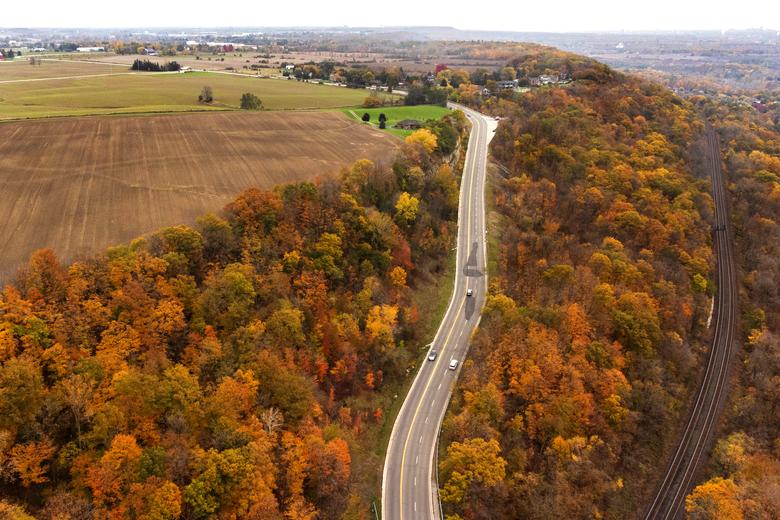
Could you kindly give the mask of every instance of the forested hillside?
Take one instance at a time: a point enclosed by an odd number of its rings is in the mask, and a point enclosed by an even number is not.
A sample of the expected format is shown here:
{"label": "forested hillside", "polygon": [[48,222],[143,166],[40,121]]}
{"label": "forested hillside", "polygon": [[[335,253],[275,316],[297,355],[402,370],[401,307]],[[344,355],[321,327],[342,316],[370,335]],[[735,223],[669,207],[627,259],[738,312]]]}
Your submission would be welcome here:
{"label": "forested hillside", "polygon": [[737,240],[735,246],[741,266],[742,285],[740,355],[736,380],[725,414],[725,424],[715,445],[708,473],[709,480],[696,488],[687,499],[687,511],[692,518],[705,520],[724,519],[776,519],[780,506],[780,264],[780,127],[776,124],[777,113],[759,113],[752,108],[717,105],[700,97],[696,101],[702,111],[713,121],[721,139],[726,173],[730,179],[733,221]]}
{"label": "forested hillside", "polygon": [[0,298],[0,517],[54,519],[306,519],[367,518],[370,504],[359,488],[366,479],[354,457],[362,432],[384,422],[381,395],[387,382],[400,380],[417,353],[420,312],[411,296],[445,265],[454,234],[458,199],[457,156],[443,155],[438,143],[447,143],[449,153],[466,126],[461,112],[408,137],[390,166],[359,161],[336,178],[282,186],[272,191],[247,190],[218,215],[204,215],[194,227],[174,226],[65,268],[48,250],[38,251]]}
{"label": "forested hillside", "polygon": [[[203,215],[195,225],[166,228],[72,265],[61,265],[50,250],[39,250],[0,295],[0,517],[18,520],[147,519],[370,520],[392,417],[437,318],[437,300],[445,303],[451,287],[444,287],[454,245],[465,117],[458,111],[410,135],[386,165],[362,159],[333,177],[242,193],[218,214]],[[480,43],[468,55],[506,61],[497,71],[440,70],[428,90],[502,118],[490,148],[497,164],[489,188],[490,289],[484,313],[453,395],[441,436],[438,479],[446,520],[635,518],[653,492],[676,439],[711,340],[710,313],[715,287],[711,241],[713,205],[703,151],[704,118],[714,123],[722,142],[742,285],[740,353],[729,400],[704,480],[688,497],[686,506],[691,519],[774,519],[780,509],[780,125],[777,111],[763,114],[697,97],[684,101],[658,85],[614,71],[595,61],[538,45]]]}
{"label": "forested hillside", "polygon": [[509,66],[523,74],[558,73],[571,75],[572,83],[500,95],[481,107],[503,117],[491,146],[494,157],[503,167],[494,187],[493,235],[497,236],[496,267],[480,328],[474,340],[443,429],[439,480],[445,511],[450,519],[489,519],[632,518],[653,490],[674,438],[708,343],[707,322],[711,303],[713,262],[710,225],[713,209],[708,179],[699,162],[703,126],[692,106],[659,86],[615,72],[596,62],[553,50],[536,49],[509,61]]}

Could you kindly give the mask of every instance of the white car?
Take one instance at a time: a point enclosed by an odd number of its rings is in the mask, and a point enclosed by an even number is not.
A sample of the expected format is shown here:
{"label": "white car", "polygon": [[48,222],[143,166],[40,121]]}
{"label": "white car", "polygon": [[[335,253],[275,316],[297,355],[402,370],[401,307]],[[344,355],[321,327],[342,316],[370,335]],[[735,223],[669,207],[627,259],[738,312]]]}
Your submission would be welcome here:
{"label": "white car", "polygon": [[429,354],[428,354],[427,358],[429,361],[433,361],[436,359],[437,355],[437,351],[435,350],[430,350]]}
{"label": "white car", "polygon": [[472,297],[473,295],[473,289],[469,288],[468,290],[467,288],[466,295],[468,297]]}
{"label": "white car", "polygon": [[454,358],[450,361],[449,365],[449,369],[452,370],[456,370],[457,367],[459,362],[457,359]]}

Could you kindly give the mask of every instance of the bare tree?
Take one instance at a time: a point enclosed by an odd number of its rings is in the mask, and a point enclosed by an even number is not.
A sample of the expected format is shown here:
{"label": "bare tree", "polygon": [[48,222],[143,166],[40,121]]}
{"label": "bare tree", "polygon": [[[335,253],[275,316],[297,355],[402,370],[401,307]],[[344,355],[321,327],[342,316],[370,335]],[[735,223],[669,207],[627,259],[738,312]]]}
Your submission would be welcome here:
{"label": "bare tree", "polygon": [[64,400],[72,414],[76,425],[77,441],[81,447],[81,424],[92,414],[88,407],[92,400],[93,388],[89,381],[83,376],[79,374],[70,377],[64,380],[60,384],[60,389]]}
{"label": "bare tree", "polygon": [[272,434],[279,430],[282,426],[284,422],[283,413],[274,407],[270,407],[261,413],[260,417],[268,434]]}
{"label": "bare tree", "polygon": [[204,86],[198,99],[200,101],[198,102],[209,103],[213,102],[213,92],[211,86]]}

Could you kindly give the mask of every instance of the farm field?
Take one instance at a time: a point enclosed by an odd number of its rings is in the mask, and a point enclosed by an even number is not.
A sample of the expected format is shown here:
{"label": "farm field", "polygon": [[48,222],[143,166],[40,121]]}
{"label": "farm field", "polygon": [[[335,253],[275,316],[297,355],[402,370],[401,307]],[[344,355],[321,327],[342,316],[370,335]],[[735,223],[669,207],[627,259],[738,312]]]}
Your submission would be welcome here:
{"label": "farm field", "polygon": [[343,109],[344,113],[355,121],[360,121],[364,113],[369,113],[370,117],[369,124],[378,128],[379,121],[378,120],[380,114],[384,113],[387,118],[386,130],[390,133],[402,136],[409,135],[411,131],[392,128],[397,122],[406,119],[414,119],[422,121],[430,119],[439,119],[451,111],[447,108],[435,105],[417,105],[415,106],[409,106],[387,107],[367,109],[363,108],[349,108]]}
{"label": "farm field", "polygon": [[[251,92],[260,97],[268,110],[299,109],[324,109],[360,105],[367,95],[366,91],[294,81],[245,77],[239,75],[202,72],[185,73],[144,73],[32,82],[0,83],[0,120],[58,116],[171,112],[237,109],[242,93]],[[212,87],[215,100],[211,106],[198,103],[198,95],[205,84]]]}
{"label": "farm field", "polygon": [[40,59],[40,65],[31,65],[27,57],[21,57],[13,60],[0,61],[0,84],[9,81],[13,81],[60,77],[106,74],[129,72],[129,67],[107,63],[90,63],[82,61],[72,61]]}
{"label": "farm field", "polygon": [[339,168],[363,157],[379,161],[388,158],[396,146],[395,138],[351,121],[338,112],[213,112],[207,113],[137,117],[98,117],[0,123],[0,186],[4,187],[0,203],[0,280],[7,280],[35,249],[51,246],[62,260],[71,260],[168,225],[191,222],[202,213],[218,211],[240,191],[253,186],[269,188],[280,183],[298,181],[337,172]]}

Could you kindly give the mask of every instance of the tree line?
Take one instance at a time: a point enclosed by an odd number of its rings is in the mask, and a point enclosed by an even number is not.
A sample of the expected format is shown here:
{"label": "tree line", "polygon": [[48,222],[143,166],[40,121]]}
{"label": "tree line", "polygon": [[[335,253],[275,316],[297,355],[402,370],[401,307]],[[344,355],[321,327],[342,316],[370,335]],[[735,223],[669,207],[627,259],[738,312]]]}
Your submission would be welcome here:
{"label": "tree line", "polygon": [[178,62],[174,61],[162,63],[157,62],[146,59],[135,59],[131,67],[131,70],[138,71],[163,72],[177,72],[181,70],[181,66]]}

